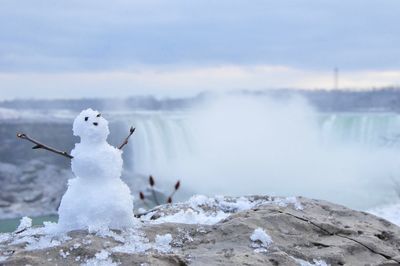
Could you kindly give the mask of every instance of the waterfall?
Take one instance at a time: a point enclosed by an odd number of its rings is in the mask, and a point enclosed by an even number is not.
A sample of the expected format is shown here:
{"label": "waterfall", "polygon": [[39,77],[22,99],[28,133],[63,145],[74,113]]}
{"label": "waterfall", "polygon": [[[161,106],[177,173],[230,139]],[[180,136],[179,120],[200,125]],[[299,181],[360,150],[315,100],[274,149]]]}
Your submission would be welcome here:
{"label": "waterfall", "polygon": [[[151,173],[156,165],[158,168],[169,165],[171,162],[176,161],[195,154],[196,148],[199,144],[195,142],[197,138],[194,130],[188,120],[188,114],[180,112],[149,112],[145,114],[136,113],[130,116],[129,123],[134,123],[137,129],[134,137],[131,141],[133,170],[138,173]],[[321,145],[325,145],[330,143],[339,141],[344,143],[355,144],[360,144],[368,147],[392,145],[396,145],[395,137],[400,135],[400,115],[392,113],[323,113],[316,116]]]}
{"label": "waterfall", "polygon": [[159,169],[167,166],[173,161],[178,161],[186,156],[193,154],[193,144],[194,139],[186,120],[186,115],[180,112],[147,112],[145,113],[136,113],[128,118],[128,122],[135,125],[136,129],[135,136],[132,140],[132,159],[133,171],[137,173],[144,174],[154,173],[154,169]]}
{"label": "waterfall", "polygon": [[393,113],[334,113],[332,114],[319,114],[318,119],[322,137],[326,141],[330,141],[334,139],[347,142],[353,142],[368,145],[388,145],[391,140],[400,134],[400,115]]}
{"label": "waterfall", "polygon": [[130,114],[126,121],[135,125],[137,129],[131,145],[131,158],[134,171],[143,175],[153,174],[171,183],[178,179],[182,180],[183,187],[195,193],[210,194],[254,194],[301,195],[330,200],[356,208],[369,208],[394,199],[396,194],[393,188],[393,179],[397,179],[400,162],[396,145],[384,139],[394,137],[400,133],[400,115],[391,113],[318,113],[306,104],[296,101],[283,104],[271,102],[266,104],[247,100],[231,103],[227,102],[211,105],[202,111],[158,112],[146,112]]}

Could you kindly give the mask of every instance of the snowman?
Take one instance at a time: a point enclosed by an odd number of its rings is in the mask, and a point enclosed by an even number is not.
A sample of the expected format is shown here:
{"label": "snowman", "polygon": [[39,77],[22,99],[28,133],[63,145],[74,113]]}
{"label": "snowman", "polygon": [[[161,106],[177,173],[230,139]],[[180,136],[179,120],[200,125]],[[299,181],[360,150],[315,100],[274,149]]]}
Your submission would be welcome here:
{"label": "snowman", "polygon": [[38,142],[24,134],[19,134],[16,136],[30,141],[36,144],[33,148],[40,148],[55,152],[71,159],[71,167],[74,174],[75,178],[69,180],[67,190],[63,196],[58,211],[59,217],[58,226],[60,230],[67,231],[82,229],[87,229],[93,231],[111,228],[114,229],[122,229],[132,227],[136,224],[133,212],[133,199],[129,187],[121,180],[122,164],[122,148],[128,141],[129,137],[135,129],[131,128],[130,134],[119,148],[112,147],[107,141],[107,137],[109,133],[108,121],[102,117],[100,113],[91,109],[86,109],[77,116],[73,123],[73,134],[80,137],[80,142],[76,144],[70,155],[67,153],[58,151]]}

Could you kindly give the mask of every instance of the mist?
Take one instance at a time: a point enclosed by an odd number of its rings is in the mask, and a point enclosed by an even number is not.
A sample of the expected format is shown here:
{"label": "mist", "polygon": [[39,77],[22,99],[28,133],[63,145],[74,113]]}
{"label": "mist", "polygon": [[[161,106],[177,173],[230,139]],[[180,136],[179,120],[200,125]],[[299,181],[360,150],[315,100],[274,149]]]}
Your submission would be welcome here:
{"label": "mist", "polygon": [[[186,189],[196,193],[234,195],[257,194],[282,195],[296,195],[329,200],[355,208],[362,209],[368,208],[391,201],[396,197],[392,180],[397,178],[399,159],[394,148],[359,143],[349,140],[338,139],[334,135],[324,132],[318,122],[319,113],[310,106],[305,99],[298,97],[282,100],[265,97],[258,98],[249,96],[224,96],[210,101],[189,112],[184,121],[186,133],[169,136],[170,146],[179,143],[183,146],[173,148],[179,153],[162,160],[155,155],[150,163],[138,166],[144,172],[151,172],[171,182],[179,177]],[[189,147],[184,146],[185,141],[191,143]],[[185,140],[185,135],[190,137],[190,141]],[[149,147],[141,147],[142,151]]]}

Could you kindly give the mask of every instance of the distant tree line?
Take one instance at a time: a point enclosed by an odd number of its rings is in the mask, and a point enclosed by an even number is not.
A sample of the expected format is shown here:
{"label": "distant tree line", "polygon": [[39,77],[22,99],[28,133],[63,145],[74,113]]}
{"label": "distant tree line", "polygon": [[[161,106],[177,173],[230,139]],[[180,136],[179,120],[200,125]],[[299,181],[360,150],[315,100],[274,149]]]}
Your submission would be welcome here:
{"label": "distant tree line", "polygon": [[[286,99],[292,96],[300,95],[307,99],[309,103],[322,112],[342,112],[351,111],[355,112],[376,111],[383,111],[400,112],[400,87],[388,87],[366,90],[309,90],[287,89],[274,89],[255,91],[243,90],[239,92],[233,92],[234,95],[267,96],[279,99]],[[192,97],[184,98],[170,98],[158,99],[152,96],[142,96],[130,97],[123,99],[112,98],[108,99],[78,99],[46,100],[18,100],[4,101],[0,102],[0,107],[4,108],[23,109],[63,109],[79,111],[89,106],[99,110],[116,110],[120,109],[141,110],[180,110],[192,107],[214,97],[213,93],[208,93],[204,92]]]}

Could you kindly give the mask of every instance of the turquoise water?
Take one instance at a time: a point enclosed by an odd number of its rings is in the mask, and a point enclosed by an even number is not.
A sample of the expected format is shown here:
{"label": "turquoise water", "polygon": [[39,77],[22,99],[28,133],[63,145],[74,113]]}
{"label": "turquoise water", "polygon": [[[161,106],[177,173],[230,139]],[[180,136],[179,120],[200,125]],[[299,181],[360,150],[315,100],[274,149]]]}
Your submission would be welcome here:
{"label": "turquoise water", "polygon": [[[13,219],[6,219],[0,220],[0,233],[9,232],[15,231],[18,226],[21,218],[15,218]],[[57,222],[58,220],[58,216],[56,215],[49,215],[47,216],[31,217],[33,226],[36,226],[43,225],[43,222],[47,221],[52,222]]]}

